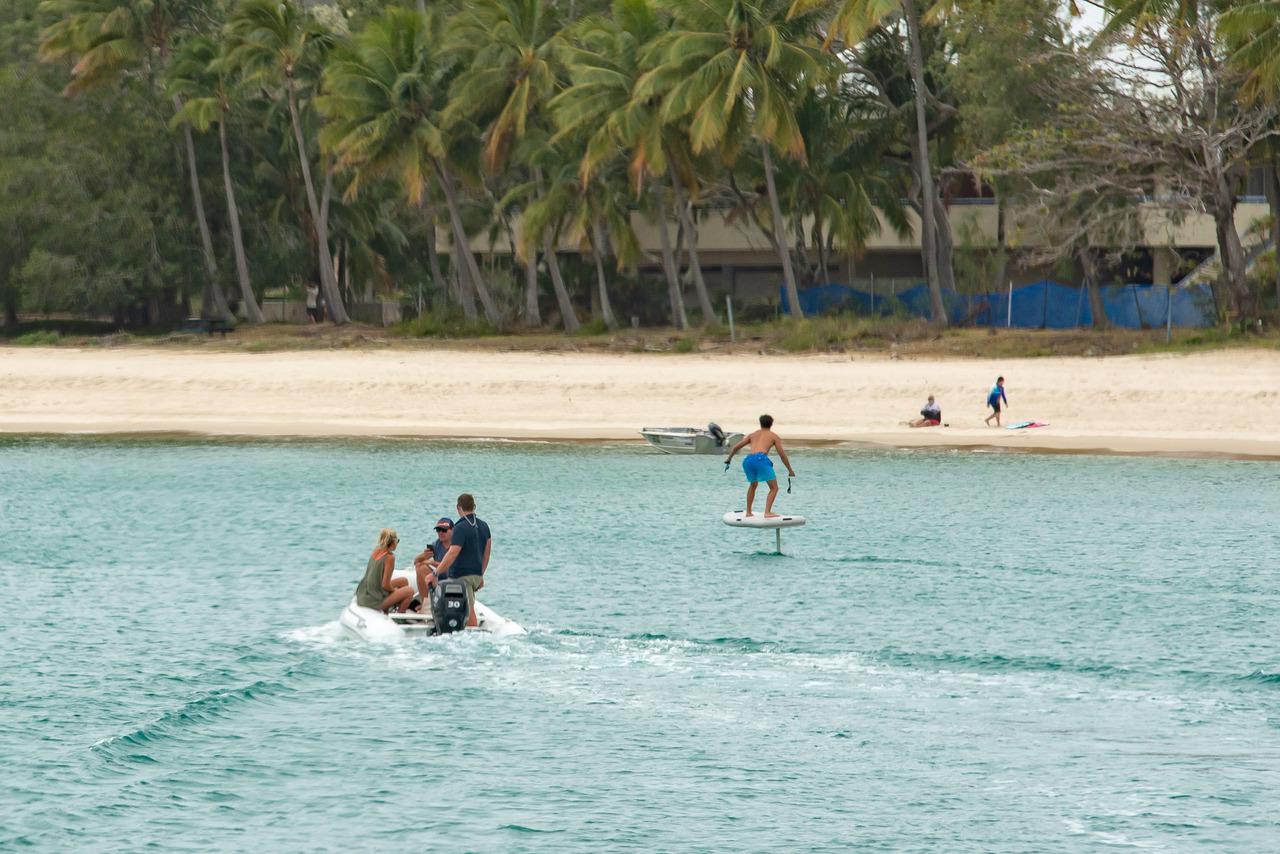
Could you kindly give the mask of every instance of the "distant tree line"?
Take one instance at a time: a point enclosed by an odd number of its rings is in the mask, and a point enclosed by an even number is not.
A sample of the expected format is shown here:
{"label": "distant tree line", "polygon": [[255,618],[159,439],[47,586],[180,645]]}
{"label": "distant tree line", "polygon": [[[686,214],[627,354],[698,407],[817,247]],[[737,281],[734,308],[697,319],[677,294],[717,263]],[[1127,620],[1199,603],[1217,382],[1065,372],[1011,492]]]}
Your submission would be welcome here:
{"label": "distant tree line", "polygon": [[[1097,296],[1100,274],[1135,246],[1156,205],[1164,217],[1209,213],[1218,236],[1220,307],[1238,320],[1256,317],[1280,287],[1275,262],[1270,284],[1252,279],[1233,219],[1247,170],[1264,166],[1273,233],[1280,233],[1276,93],[1280,83],[1280,2],[1130,2],[1110,6],[1102,32],[1076,35],[1056,0],[507,0],[308,3],[286,0],[9,0],[0,11],[0,298],[8,324],[25,310],[113,316],[120,322],[167,323],[198,305],[207,319],[227,318],[235,305],[249,322],[261,322],[264,290],[316,281],[334,323],[347,323],[351,301],[424,282],[429,305],[496,328],[618,324],[617,300],[648,303],[679,329],[713,320],[717,309],[698,254],[698,230],[712,210],[759,232],[776,255],[791,306],[799,308],[798,288],[825,280],[885,228],[907,235],[916,221],[935,322],[947,323],[942,294],[966,275],[946,200],[966,188],[995,196],[998,241],[974,286],[999,287],[1011,258],[1072,264]],[[638,213],[657,230],[659,279],[636,278],[643,251],[632,226]]]}

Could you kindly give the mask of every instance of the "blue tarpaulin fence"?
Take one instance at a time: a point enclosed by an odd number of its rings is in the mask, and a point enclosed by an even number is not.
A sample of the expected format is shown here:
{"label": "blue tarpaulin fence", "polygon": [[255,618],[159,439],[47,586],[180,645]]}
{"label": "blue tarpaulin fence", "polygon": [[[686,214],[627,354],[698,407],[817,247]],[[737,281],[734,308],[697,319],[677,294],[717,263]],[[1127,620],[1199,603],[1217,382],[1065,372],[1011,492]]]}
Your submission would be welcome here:
{"label": "blue tarpaulin fence", "polygon": [[[951,324],[1028,328],[1063,329],[1093,325],[1092,310],[1085,289],[1045,280],[1004,292],[970,295],[943,290],[943,302]],[[1162,285],[1122,284],[1101,287],[1100,293],[1108,321],[1114,326],[1129,328],[1153,328],[1165,326],[1167,313],[1171,313],[1172,325],[1186,327],[1212,326],[1215,311],[1209,285],[1197,285],[1174,290]],[[806,316],[844,311],[885,316],[899,312],[928,318],[932,315],[928,288],[923,282],[891,296],[875,295],[841,284],[831,283],[800,290],[799,303]],[[791,313],[785,287],[780,289],[782,314]]]}

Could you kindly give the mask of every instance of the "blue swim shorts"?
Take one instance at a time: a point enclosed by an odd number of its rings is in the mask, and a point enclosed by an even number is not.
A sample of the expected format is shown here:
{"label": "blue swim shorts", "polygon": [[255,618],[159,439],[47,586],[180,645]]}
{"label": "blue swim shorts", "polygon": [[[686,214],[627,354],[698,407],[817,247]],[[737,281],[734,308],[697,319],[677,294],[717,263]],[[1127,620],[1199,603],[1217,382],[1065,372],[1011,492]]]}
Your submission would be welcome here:
{"label": "blue swim shorts", "polygon": [[767,453],[753,453],[744,458],[742,466],[749,483],[769,482],[777,479],[771,460]]}

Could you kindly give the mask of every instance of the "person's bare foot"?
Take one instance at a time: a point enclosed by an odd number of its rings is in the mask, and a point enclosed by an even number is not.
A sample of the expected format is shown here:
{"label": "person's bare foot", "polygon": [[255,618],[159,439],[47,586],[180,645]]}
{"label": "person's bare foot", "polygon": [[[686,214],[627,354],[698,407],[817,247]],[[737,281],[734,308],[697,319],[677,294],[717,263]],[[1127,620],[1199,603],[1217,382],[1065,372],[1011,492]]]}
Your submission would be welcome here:
{"label": "person's bare foot", "polygon": [[770,512],[765,513],[765,518],[779,518],[781,514]]}
{"label": "person's bare foot", "polygon": [[744,518],[750,518],[754,516],[754,514],[750,512],[746,512],[745,514],[744,512]]}

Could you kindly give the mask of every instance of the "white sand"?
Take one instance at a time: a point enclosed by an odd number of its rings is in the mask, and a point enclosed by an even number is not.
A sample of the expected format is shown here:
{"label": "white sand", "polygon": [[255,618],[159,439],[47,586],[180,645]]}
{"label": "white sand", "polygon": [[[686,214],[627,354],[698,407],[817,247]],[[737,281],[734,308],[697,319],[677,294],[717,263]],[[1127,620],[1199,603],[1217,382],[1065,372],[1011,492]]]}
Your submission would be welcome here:
{"label": "white sand", "polygon": [[[1280,353],[1266,350],[1232,350],[1200,355],[1006,360],[889,360],[882,357],[514,353],[395,350],[232,354],[134,348],[86,349],[0,347],[0,433],[185,433],[263,436],[413,436],[636,440],[641,426],[702,425],[713,419],[728,429],[749,431],[762,411],[772,413],[783,439],[899,446],[939,446],[1138,453],[1222,454],[1280,458]],[[983,426],[985,394],[998,373],[1005,374],[1010,405],[1005,419],[1049,421],[1047,428],[1007,432]],[[929,391],[937,395],[949,427],[909,429],[902,422],[915,417]]]}

